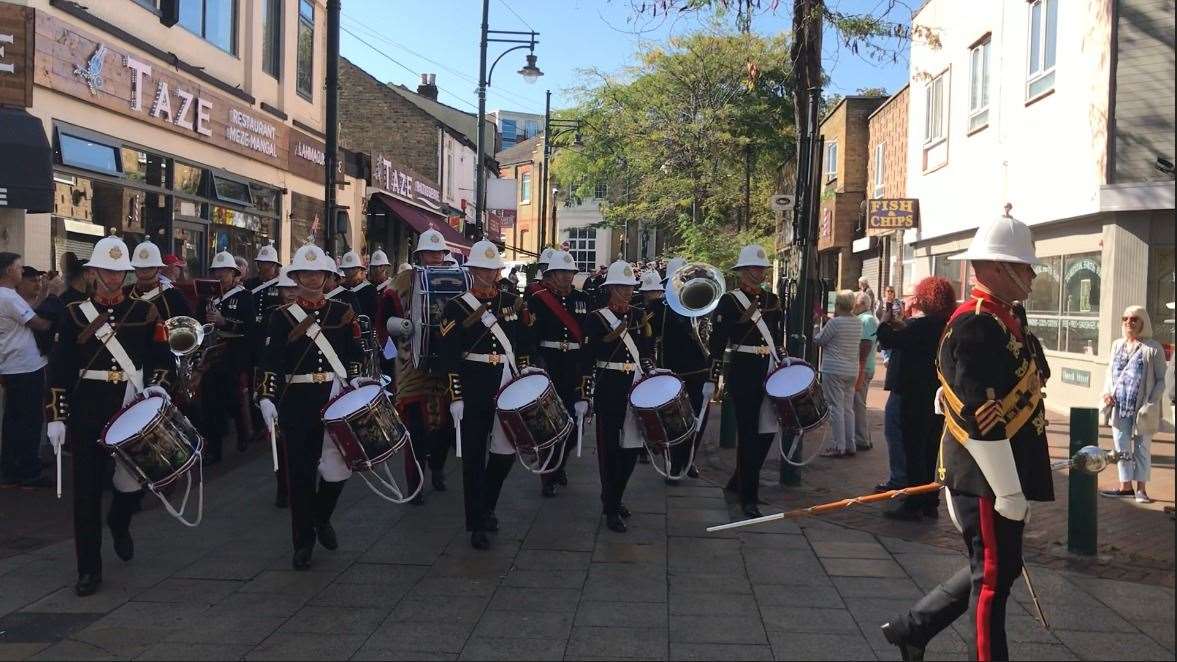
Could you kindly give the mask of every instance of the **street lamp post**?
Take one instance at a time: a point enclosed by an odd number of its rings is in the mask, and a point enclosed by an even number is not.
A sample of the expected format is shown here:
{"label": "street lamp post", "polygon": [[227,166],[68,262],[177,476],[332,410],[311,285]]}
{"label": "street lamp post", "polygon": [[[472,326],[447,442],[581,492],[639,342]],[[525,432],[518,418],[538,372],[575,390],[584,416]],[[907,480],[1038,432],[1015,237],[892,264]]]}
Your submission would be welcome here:
{"label": "street lamp post", "polygon": [[[480,239],[484,236],[485,230],[483,215],[485,210],[485,181],[483,175],[483,156],[485,152],[484,135],[486,89],[490,86],[494,68],[506,53],[525,48],[529,50],[525,65],[517,72],[530,84],[544,74],[536,65],[537,56],[534,54],[538,33],[534,31],[510,31],[490,30],[488,23],[490,0],[483,0],[480,39],[480,63],[479,68],[477,130],[475,172],[475,214],[476,236]],[[503,51],[487,69],[487,49],[490,42],[520,44]]]}

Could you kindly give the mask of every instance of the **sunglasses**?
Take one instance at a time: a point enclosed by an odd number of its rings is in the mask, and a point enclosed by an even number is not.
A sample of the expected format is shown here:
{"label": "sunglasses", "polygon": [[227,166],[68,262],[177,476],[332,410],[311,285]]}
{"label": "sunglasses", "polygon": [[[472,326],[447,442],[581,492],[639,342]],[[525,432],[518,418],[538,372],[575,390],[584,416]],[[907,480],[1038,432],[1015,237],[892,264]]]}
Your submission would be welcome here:
{"label": "sunglasses", "polygon": [[1140,318],[1133,316],[1125,316],[1127,317],[1122,317],[1122,322],[1139,322]]}

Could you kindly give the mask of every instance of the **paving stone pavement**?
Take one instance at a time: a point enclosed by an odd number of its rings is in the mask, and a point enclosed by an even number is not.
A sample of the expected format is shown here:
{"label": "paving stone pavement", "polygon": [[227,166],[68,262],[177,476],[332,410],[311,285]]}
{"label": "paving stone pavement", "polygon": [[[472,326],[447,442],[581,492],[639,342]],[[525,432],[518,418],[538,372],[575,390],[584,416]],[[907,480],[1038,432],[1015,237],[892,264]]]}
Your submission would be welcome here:
{"label": "paving stone pavement", "polygon": [[[371,494],[357,477],[348,485],[334,521],[341,544],[335,553],[317,548],[311,572],[290,569],[288,512],[273,509],[269,457],[262,454],[224,474],[208,486],[204,523],[187,530],[157,507],[144,512],[134,522],[136,559],[121,563],[105,543],[105,582],[97,595],[82,600],[73,596],[73,545],[67,540],[0,559],[0,659],[596,659],[853,660],[898,659],[877,626],[965,562],[956,550],[881,536],[817,519],[707,534],[704,526],[729,520],[738,512],[716,485],[699,479],[669,488],[645,465],[638,466],[625,499],[634,514],[627,535],[609,532],[599,515],[596,463],[591,451],[570,463],[570,485],[555,499],[540,498],[538,479],[515,467],[497,509],[503,527],[489,552],[472,550],[463,528],[460,472],[451,461],[448,493],[429,493],[426,507],[393,506]],[[1014,659],[1174,659],[1174,591],[1170,588],[1129,583],[1035,567],[1032,572],[1053,630],[1041,628],[1020,584],[1008,609]],[[960,622],[933,641],[928,659],[966,659],[966,631]]]}

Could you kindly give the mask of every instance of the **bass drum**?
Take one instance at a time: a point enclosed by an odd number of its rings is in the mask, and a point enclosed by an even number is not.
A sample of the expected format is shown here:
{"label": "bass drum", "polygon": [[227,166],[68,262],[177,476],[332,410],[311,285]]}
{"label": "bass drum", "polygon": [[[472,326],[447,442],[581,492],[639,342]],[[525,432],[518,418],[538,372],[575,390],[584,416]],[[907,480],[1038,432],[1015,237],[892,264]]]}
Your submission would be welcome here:
{"label": "bass drum", "polygon": [[428,372],[440,372],[439,350],[441,341],[440,328],[443,318],[445,305],[453,298],[465,293],[471,287],[471,279],[468,271],[456,267],[447,266],[443,267],[414,267],[409,315],[415,329],[410,345],[413,367]]}

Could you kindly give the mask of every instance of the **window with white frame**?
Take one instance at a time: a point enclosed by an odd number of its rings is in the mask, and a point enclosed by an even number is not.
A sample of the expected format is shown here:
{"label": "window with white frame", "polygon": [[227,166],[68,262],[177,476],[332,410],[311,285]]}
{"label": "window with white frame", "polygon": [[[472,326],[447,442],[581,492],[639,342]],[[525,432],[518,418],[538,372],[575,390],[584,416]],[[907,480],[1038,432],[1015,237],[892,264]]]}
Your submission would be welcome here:
{"label": "window with white frame", "polygon": [[1056,39],[1058,16],[1058,0],[1034,0],[1028,4],[1029,20],[1029,35],[1027,85],[1026,98],[1032,99],[1045,94],[1053,89],[1056,54]]}
{"label": "window with white frame", "polygon": [[991,38],[987,36],[973,47],[970,53],[969,119],[968,128],[970,133],[988,125],[989,99],[989,69]]}
{"label": "window with white frame", "polygon": [[594,197],[600,199],[606,199],[608,191],[608,185],[604,182],[598,182],[595,186]]}
{"label": "window with white frame", "polygon": [[925,100],[925,132],[924,141],[925,145],[931,145],[944,139],[946,134],[946,110],[947,104],[946,77],[944,73],[931,80],[926,87]]}
{"label": "window with white frame", "polygon": [[837,142],[831,142],[825,145],[824,173],[826,181],[831,181],[837,178]]}
{"label": "window with white frame", "polygon": [[597,229],[592,227],[569,228],[568,233],[569,250],[575,262],[579,272],[589,272],[595,268],[596,260],[596,253]]}
{"label": "window with white frame", "polygon": [[519,202],[525,204],[530,203],[531,199],[531,172],[525,172],[520,174],[519,185]]}
{"label": "window with white frame", "polygon": [[885,144],[881,142],[875,146],[874,155],[874,186],[873,197],[880,197],[884,194],[885,168]]}

